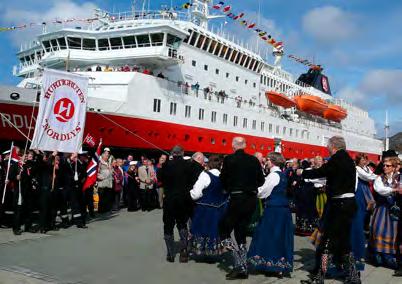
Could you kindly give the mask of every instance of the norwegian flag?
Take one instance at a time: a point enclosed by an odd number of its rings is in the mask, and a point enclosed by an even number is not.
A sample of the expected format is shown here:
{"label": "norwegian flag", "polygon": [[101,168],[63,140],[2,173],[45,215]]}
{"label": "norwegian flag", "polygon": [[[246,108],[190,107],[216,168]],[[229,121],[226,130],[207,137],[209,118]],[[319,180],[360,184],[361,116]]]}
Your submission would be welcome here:
{"label": "norwegian flag", "polygon": [[218,10],[222,9],[221,8],[224,4],[223,0],[222,2],[221,0],[220,2],[214,5],[213,6],[214,9]]}
{"label": "norwegian flag", "polygon": [[15,146],[13,146],[11,151],[10,158],[12,161],[20,163],[20,158],[17,151],[17,147]]}
{"label": "norwegian flag", "polygon": [[229,5],[223,8],[223,12],[226,13],[230,11],[231,10],[231,6]]}
{"label": "norwegian flag", "polygon": [[87,178],[83,186],[83,191],[93,186],[96,182],[97,178],[98,168],[101,150],[102,142],[102,140],[100,140],[98,147],[96,152],[89,163],[87,167]]}
{"label": "norwegian flag", "polygon": [[96,142],[95,138],[88,133],[85,138],[83,143],[91,147],[95,147],[96,143]]}

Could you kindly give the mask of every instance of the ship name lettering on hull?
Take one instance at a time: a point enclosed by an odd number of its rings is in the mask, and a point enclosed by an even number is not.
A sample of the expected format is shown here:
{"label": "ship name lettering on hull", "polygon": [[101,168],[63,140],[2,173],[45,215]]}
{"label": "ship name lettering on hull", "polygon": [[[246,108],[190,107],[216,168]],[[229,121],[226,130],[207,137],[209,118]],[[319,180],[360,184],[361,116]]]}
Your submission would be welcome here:
{"label": "ship name lettering on hull", "polygon": [[[4,115],[2,116],[1,117],[1,124],[3,128],[13,128],[15,127],[19,129],[29,129],[29,128],[33,129],[35,124],[36,119],[34,116],[31,128],[29,123],[30,119],[27,115],[11,114],[5,113],[1,113]],[[9,120],[10,121],[12,122],[10,124]],[[12,123],[13,124],[15,125],[13,127]]]}

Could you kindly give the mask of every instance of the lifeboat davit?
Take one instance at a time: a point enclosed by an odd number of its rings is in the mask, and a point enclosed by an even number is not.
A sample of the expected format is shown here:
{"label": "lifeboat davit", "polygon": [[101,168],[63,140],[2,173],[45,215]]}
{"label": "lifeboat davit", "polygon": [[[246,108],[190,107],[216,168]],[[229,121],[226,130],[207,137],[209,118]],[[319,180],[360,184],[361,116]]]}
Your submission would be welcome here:
{"label": "lifeboat davit", "polygon": [[287,97],[286,95],[273,91],[267,91],[266,94],[267,99],[271,102],[276,105],[278,105],[284,108],[290,108],[295,106],[296,105],[295,101],[291,98]]}
{"label": "lifeboat davit", "polygon": [[309,95],[301,95],[295,97],[296,106],[298,110],[309,113],[315,115],[323,116],[324,111],[328,108],[328,104],[324,100],[317,96]]}
{"label": "lifeboat davit", "polygon": [[327,109],[323,112],[323,117],[326,119],[334,121],[339,122],[347,117],[347,111],[343,108],[337,105],[331,104],[329,104]]}

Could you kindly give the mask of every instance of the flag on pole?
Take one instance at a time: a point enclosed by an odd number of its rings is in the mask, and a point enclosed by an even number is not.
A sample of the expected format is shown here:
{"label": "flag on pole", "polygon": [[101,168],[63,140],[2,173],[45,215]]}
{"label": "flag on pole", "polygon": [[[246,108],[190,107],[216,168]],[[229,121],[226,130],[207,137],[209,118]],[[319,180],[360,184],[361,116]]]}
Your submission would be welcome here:
{"label": "flag on pole", "polygon": [[91,147],[95,147],[96,143],[96,142],[95,138],[88,133],[85,138],[83,143]]}
{"label": "flag on pole", "polygon": [[98,147],[87,167],[87,178],[83,186],[83,191],[93,186],[96,182],[97,178],[98,168],[101,151],[102,143],[102,139],[101,139],[98,145]]}
{"label": "flag on pole", "polygon": [[41,95],[38,115],[36,121],[34,134],[31,145],[31,149],[36,149],[44,151],[54,151],[72,153],[78,152],[81,146],[85,124],[87,99],[88,81],[88,77],[84,76],[56,70],[45,69],[43,74]]}
{"label": "flag on pole", "polygon": [[[11,160],[18,162],[19,160],[16,147],[14,147],[13,141],[11,144],[11,147],[9,151],[9,155],[6,172],[5,181],[2,198],[1,204],[4,204],[6,191],[7,187],[7,183],[9,175],[11,163]],[[14,160],[15,159],[17,160]]]}
{"label": "flag on pole", "polygon": [[222,9],[221,8],[224,4],[223,0],[222,2],[221,0],[220,2],[212,6],[214,9],[218,10]]}

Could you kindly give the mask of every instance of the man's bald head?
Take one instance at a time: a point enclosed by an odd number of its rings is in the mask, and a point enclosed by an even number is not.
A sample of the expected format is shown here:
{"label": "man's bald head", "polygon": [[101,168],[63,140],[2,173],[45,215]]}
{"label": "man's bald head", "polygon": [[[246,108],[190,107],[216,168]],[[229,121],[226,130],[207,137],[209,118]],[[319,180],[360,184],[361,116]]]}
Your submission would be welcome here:
{"label": "man's bald head", "polygon": [[232,147],[234,151],[240,150],[241,149],[245,149],[246,147],[246,141],[244,137],[234,137],[232,141]]}

